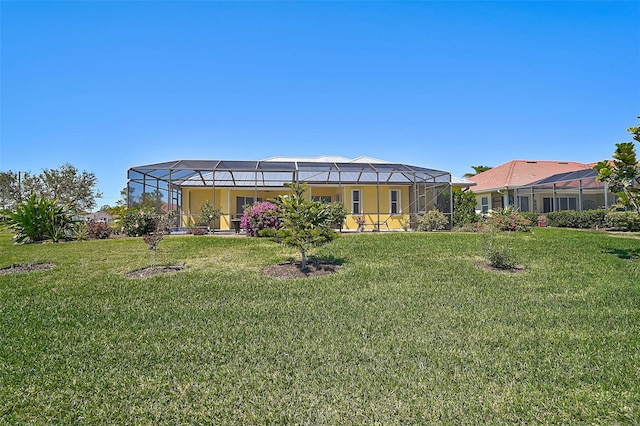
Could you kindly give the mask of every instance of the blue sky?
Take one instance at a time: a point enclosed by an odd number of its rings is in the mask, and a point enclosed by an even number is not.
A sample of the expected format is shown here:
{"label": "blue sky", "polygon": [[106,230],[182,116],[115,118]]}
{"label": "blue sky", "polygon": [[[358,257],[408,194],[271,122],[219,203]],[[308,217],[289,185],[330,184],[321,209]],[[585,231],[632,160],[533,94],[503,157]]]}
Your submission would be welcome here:
{"label": "blue sky", "polygon": [[97,205],[116,204],[129,167],[178,159],[261,159],[274,156],[367,156],[450,171],[458,177],[480,164],[494,166],[513,159],[564,160],[591,162],[610,157],[615,143],[630,140],[625,128],[636,124],[640,109],[640,2],[311,2],[1,1],[0,170],[40,172],[44,168],[55,168],[66,162],[96,174],[103,197]]}

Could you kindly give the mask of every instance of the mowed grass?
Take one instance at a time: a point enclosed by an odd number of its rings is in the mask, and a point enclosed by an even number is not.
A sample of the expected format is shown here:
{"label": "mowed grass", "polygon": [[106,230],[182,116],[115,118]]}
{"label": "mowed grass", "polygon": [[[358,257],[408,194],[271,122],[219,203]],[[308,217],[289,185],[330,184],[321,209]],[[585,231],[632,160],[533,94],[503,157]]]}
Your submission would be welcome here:
{"label": "mowed grass", "polygon": [[640,239],[592,232],[536,228],[531,234],[501,235],[527,269],[525,273],[495,273],[476,266],[483,260],[482,235],[447,233],[370,233],[344,236],[317,252],[343,263],[339,274],[302,280],[280,280],[263,276],[261,269],[296,253],[263,239],[178,236],[166,238],[160,245],[159,264],[186,265],[184,271],[146,279],[126,279],[125,273],[149,265],[149,252],[141,239],[13,246],[8,235],[0,235],[0,268],[16,263],[53,262],[55,270],[0,276],[0,424],[431,424],[637,424],[640,420]]}

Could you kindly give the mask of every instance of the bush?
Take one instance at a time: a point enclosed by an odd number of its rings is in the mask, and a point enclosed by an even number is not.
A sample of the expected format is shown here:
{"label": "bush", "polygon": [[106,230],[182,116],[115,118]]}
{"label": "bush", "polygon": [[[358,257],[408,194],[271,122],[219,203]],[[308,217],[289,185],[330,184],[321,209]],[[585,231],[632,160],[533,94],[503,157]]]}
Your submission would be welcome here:
{"label": "bush", "polygon": [[89,220],[86,224],[86,234],[87,238],[94,239],[104,239],[108,238],[111,234],[111,227],[105,222],[97,222],[93,220]]}
{"label": "bush", "polygon": [[328,216],[329,226],[335,229],[342,229],[345,220],[348,212],[347,207],[341,202],[337,201],[326,204],[326,209]]}
{"label": "bush", "polygon": [[546,215],[542,215],[538,213],[532,212],[519,212],[519,215],[528,220],[531,222],[531,226],[538,226],[538,222],[540,217]]}
{"label": "bush", "polygon": [[200,206],[200,213],[197,217],[195,221],[195,226],[210,226],[213,221],[221,217],[221,208],[214,208],[211,201],[208,200]]}
{"label": "bush", "polygon": [[455,231],[460,232],[474,232],[481,233],[486,232],[488,227],[486,219],[480,217],[480,221],[464,224],[456,228],[455,227]]}
{"label": "bush", "polygon": [[490,236],[485,239],[484,244],[485,254],[488,262],[493,268],[505,270],[512,270],[518,268],[518,258],[513,253],[510,247],[505,244],[497,244],[495,236]]}
{"label": "bush", "polygon": [[474,193],[470,191],[455,190],[453,193],[453,226],[458,227],[472,223],[478,222],[479,217],[475,211],[476,203],[476,198]]}
{"label": "bush", "polygon": [[256,237],[260,236],[260,231],[270,228],[276,230],[280,229],[282,222],[280,209],[275,204],[268,201],[264,201],[260,202],[256,202],[250,207],[246,209],[241,219],[241,227],[245,230],[247,235]]}
{"label": "bush", "polygon": [[2,215],[4,218],[4,226],[9,227],[17,233],[14,238],[17,243],[24,243],[50,240],[57,242],[62,239],[70,238],[73,225],[72,218],[65,207],[59,205],[56,201],[47,199],[42,196],[39,197],[33,192],[30,197],[24,202],[16,206],[15,211],[3,210]]}
{"label": "bush", "polygon": [[192,235],[204,235],[207,233],[207,229],[206,228],[198,227],[192,227],[194,228],[190,228],[189,231]]}
{"label": "bush", "polygon": [[449,223],[448,219],[441,211],[437,210],[431,210],[421,217],[419,221],[417,231],[437,231],[446,229]]}
{"label": "bush", "polygon": [[122,220],[122,224],[123,232],[128,236],[141,236],[155,231],[159,217],[153,208],[144,206],[139,208],[130,208],[126,211]]}
{"label": "bush", "polygon": [[571,210],[563,211],[550,212],[546,214],[547,220],[547,225],[555,227],[561,227],[583,229],[590,229],[602,227],[605,225],[605,220],[606,210],[602,209],[594,210],[575,211]]}
{"label": "bush", "polygon": [[633,211],[614,211],[606,213],[605,220],[606,226],[612,228],[616,230],[625,231],[635,232],[640,231],[640,213]]}
{"label": "bush", "polygon": [[529,232],[532,223],[531,220],[527,219],[516,210],[510,207],[503,209],[496,209],[491,212],[487,219],[489,225],[493,226],[497,230],[501,231],[520,232]]}
{"label": "bush", "polygon": [[70,232],[70,236],[75,240],[86,240],[88,237],[87,226],[87,222],[83,220],[77,220],[73,222]]}

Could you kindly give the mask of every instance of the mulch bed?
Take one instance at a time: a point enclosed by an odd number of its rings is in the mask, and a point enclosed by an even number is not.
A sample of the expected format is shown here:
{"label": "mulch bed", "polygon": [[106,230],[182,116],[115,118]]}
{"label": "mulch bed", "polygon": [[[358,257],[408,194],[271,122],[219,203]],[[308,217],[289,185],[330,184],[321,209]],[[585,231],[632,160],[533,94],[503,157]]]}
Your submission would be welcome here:
{"label": "mulch bed", "polygon": [[488,263],[480,263],[476,265],[481,269],[502,273],[520,273],[525,272],[525,268],[521,266],[517,266],[514,268],[509,269],[505,269],[497,268],[492,266]]}
{"label": "mulch bed", "polygon": [[185,267],[181,266],[155,266],[153,267],[149,267],[130,272],[125,275],[128,278],[145,278],[182,270]]}
{"label": "mulch bed", "polygon": [[294,279],[307,278],[332,274],[337,272],[340,267],[336,262],[320,260],[307,261],[307,267],[304,271],[300,269],[301,262],[297,261],[288,261],[266,266],[263,270],[263,274],[273,277],[283,279]]}
{"label": "mulch bed", "polygon": [[0,275],[13,274],[41,271],[53,269],[57,265],[50,263],[41,263],[37,264],[14,264],[4,268],[0,269]]}

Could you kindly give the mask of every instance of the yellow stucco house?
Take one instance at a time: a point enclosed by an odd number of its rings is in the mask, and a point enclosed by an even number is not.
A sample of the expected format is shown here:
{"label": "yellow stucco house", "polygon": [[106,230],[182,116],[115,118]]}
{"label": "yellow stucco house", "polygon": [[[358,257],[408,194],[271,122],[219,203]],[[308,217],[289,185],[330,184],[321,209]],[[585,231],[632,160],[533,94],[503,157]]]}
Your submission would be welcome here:
{"label": "yellow stucco house", "polygon": [[128,170],[128,204],[132,205],[149,193],[163,200],[164,209],[178,211],[179,227],[189,227],[205,202],[209,201],[223,213],[213,226],[220,231],[233,229],[233,220],[241,217],[246,207],[256,201],[268,200],[287,193],[289,189],[283,185],[290,182],[304,182],[309,186],[308,197],[313,200],[344,203],[349,213],[342,230],[354,230],[358,228],[357,220],[365,221],[365,230],[400,230],[415,227],[418,217],[428,211],[436,208],[451,216],[452,208],[452,179],[449,172],[422,167],[388,162],[368,157],[349,159],[340,157],[290,158],[286,157],[276,157],[258,161],[182,160],[133,167]]}

